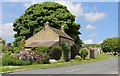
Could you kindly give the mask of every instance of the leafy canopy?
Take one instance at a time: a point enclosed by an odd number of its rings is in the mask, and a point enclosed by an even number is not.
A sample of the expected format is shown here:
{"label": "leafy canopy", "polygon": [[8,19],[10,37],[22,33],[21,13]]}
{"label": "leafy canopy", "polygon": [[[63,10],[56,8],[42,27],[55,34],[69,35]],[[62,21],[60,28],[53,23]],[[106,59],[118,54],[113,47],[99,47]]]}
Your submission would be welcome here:
{"label": "leafy canopy", "polygon": [[105,52],[120,52],[120,38],[116,37],[112,38],[109,38],[105,39],[101,45],[101,47],[104,53]]}
{"label": "leafy canopy", "polygon": [[4,46],[6,44],[5,40],[3,40],[0,36],[0,41]]}
{"label": "leafy canopy", "polygon": [[80,25],[75,23],[75,16],[70,13],[67,9],[67,7],[57,3],[53,2],[45,2],[42,4],[35,4],[31,6],[26,10],[24,14],[14,21],[13,28],[14,26],[13,30],[17,32],[14,36],[15,37],[14,46],[19,46],[19,41],[21,41],[23,39],[27,39],[39,31],[44,27],[44,23],[47,21],[49,21],[51,25],[50,26],[55,28],[60,29],[62,25],[63,27],[64,25],[65,32],[73,38],[75,39],[75,43],[81,44],[82,42],[79,38],[79,36],[77,36],[81,33],[78,30],[80,29]]}

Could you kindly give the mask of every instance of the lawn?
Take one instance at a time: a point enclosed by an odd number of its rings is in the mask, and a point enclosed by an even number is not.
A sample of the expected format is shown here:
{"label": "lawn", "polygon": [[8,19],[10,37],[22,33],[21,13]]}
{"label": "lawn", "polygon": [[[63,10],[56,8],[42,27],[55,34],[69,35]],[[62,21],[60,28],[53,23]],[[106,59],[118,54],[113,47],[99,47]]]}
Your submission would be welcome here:
{"label": "lawn", "polygon": [[69,65],[81,64],[85,63],[89,63],[98,61],[105,60],[112,58],[118,57],[119,56],[115,56],[107,54],[101,54],[96,56],[95,55],[95,59],[88,59],[79,61],[77,60],[72,60],[69,62],[53,63],[49,64],[35,64],[27,66],[1,66],[1,68],[0,72],[8,72],[15,71],[24,70],[33,69],[37,69],[41,68],[42,69],[54,67],[57,67]]}

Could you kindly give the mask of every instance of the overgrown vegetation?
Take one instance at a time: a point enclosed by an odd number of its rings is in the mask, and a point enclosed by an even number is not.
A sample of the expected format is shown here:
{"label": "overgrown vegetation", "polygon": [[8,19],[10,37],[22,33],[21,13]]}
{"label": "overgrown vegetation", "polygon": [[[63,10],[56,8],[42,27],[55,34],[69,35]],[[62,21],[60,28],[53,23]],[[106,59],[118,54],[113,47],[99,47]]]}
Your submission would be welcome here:
{"label": "overgrown vegetation", "polygon": [[19,59],[16,57],[9,55],[4,55],[2,58],[2,65],[5,66],[17,66],[30,65],[32,63],[28,60],[24,60],[24,61]]}
{"label": "overgrown vegetation", "polygon": [[59,59],[61,58],[62,54],[62,52],[61,47],[57,46],[52,46],[50,49],[50,53],[49,54],[52,59],[60,60]]}
{"label": "overgrown vegetation", "polygon": [[71,45],[71,59],[75,59],[76,54],[77,55],[81,55],[79,53],[80,46],[76,44],[75,43],[72,47]]}
{"label": "overgrown vegetation", "polygon": [[62,43],[61,45],[60,43],[60,46],[62,50],[62,58],[65,62],[69,61],[69,54],[70,50],[69,47]]}
{"label": "overgrown vegetation", "polygon": [[87,63],[94,62],[102,60],[104,60],[117,57],[118,56],[115,56],[107,54],[99,54],[101,55],[97,55],[95,59],[86,60],[88,59],[84,60],[80,60],[82,61],[76,60],[72,60],[69,62],[65,62],[62,60],[59,61],[61,62],[50,64],[35,64],[27,66],[18,66],[10,68],[11,67],[6,66],[2,66],[1,68],[2,70],[1,71],[3,72],[16,70],[20,69],[18,70],[23,69],[31,69],[42,68],[46,68],[55,67],[64,66],[71,65],[80,64]]}
{"label": "overgrown vegetation", "polygon": [[108,52],[114,52],[114,54],[118,55],[115,53],[120,53],[120,38],[116,37],[113,38],[109,38],[105,39],[101,45],[101,47],[104,53],[105,51],[105,53]]}
{"label": "overgrown vegetation", "polygon": [[80,52],[80,54],[81,58],[85,60],[86,56],[87,58],[88,52],[86,49],[81,49]]}
{"label": "overgrown vegetation", "polygon": [[33,49],[37,51],[39,52],[42,52],[48,54],[50,52],[48,47],[40,46],[42,47],[37,47]]}

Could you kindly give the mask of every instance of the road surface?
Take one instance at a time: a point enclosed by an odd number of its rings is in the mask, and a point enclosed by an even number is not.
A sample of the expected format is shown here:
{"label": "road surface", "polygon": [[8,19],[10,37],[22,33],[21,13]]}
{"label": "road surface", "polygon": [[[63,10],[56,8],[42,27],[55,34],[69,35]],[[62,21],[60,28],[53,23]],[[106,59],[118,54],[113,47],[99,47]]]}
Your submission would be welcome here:
{"label": "road surface", "polygon": [[112,59],[101,61],[96,62],[92,63],[81,64],[77,65],[67,66],[59,67],[44,69],[37,69],[24,71],[9,73],[12,74],[118,74],[118,59],[116,58],[112,58]]}

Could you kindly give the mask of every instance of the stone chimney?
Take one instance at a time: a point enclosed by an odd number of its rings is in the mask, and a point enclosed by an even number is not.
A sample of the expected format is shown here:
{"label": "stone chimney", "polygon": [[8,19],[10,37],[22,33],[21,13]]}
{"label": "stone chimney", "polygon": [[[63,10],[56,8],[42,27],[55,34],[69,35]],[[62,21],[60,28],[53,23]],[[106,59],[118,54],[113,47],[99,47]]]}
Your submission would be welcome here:
{"label": "stone chimney", "polygon": [[44,23],[44,29],[48,27],[49,27],[50,23],[47,21],[48,22]]}
{"label": "stone chimney", "polygon": [[64,26],[61,26],[61,31],[64,32]]}

